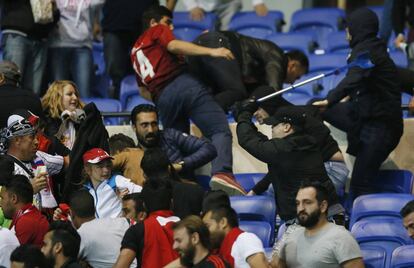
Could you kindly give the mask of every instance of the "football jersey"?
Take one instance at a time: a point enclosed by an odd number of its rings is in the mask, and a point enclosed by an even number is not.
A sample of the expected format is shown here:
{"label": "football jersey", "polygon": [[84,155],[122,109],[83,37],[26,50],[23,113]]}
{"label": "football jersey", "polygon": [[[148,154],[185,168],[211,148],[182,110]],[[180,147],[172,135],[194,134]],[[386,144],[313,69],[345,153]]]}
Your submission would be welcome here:
{"label": "football jersey", "polygon": [[167,49],[168,43],[176,39],[169,27],[165,25],[159,24],[148,29],[138,38],[131,52],[131,59],[135,72],[136,72],[138,85],[146,87],[151,94],[153,99],[156,100],[160,95],[165,86],[182,72],[183,68],[184,62],[180,57],[171,53]]}

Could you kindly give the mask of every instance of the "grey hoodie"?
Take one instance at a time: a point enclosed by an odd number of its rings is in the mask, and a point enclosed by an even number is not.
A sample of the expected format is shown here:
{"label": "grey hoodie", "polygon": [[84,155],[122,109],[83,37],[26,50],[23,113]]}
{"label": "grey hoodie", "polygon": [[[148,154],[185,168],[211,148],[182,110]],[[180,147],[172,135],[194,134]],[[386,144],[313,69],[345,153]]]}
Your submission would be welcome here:
{"label": "grey hoodie", "polygon": [[50,47],[87,47],[92,48],[93,33],[92,29],[93,23],[93,11],[105,2],[105,0],[56,0],[57,7],[60,11],[60,20],[51,35],[50,40]]}

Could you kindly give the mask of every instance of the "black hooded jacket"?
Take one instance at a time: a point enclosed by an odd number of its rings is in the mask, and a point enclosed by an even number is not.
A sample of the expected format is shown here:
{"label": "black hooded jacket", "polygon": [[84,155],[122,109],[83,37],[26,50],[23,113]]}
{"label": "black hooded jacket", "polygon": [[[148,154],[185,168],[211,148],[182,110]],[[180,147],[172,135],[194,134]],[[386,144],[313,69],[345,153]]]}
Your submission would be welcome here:
{"label": "black hooded jacket", "polygon": [[371,120],[377,120],[393,124],[402,125],[401,102],[401,97],[400,90],[397,78],[397,70],[395,65],[389,56],[386,45],[381,39],[377,38],[378,28],[378,19],[374,12],[366,8],[361,8],[352,13],[347,19],[348,29],[351,36],[350,46],[352,50],[347,63],[353,62],[362,54],[368,52],[370,61],[375,65],[367,70],[357,66],[349,68],[348,72],[345,78],[340,82],[336,88],[330,91],[327,98],[330,106],[334,105],[346,96],[350,96],[353,107],[352,116],[356,123]]}

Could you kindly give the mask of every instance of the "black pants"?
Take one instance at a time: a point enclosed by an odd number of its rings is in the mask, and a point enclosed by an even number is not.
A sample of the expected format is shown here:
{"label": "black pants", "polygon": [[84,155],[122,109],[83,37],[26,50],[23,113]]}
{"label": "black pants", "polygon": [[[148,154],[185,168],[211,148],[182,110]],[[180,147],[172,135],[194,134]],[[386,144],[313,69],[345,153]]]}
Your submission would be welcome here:
{"label": "black pants", "polygon": [[[222,58],[215,58],[207,56],[188,57],[189,70],[212,88],[213,94],[215,99],[218,103],[225,111],[237,101],[245,100],[248,96],[247,91],[243,83],[238,59],[230,60]],[[199,45],[212,48],[225,47],[231,49],[230,43],[224,35],[218,32],[209,32],[198,37],[194,42]]]}
{"label": "black pants", "polygon": [[[401,117],[394,120],[366,120],[361,123],[358,136],[358,149],[354,157],[356,157],[352,173],[351,184],[352,197],[356,197],[360,195],[378,192],[380,187],[375,181],[380,167],[383,162],[398,144],[403,131],[403,127]],[[336,104],[327,110],[324,114],[324,120],[330,123],[334,126],[348,133],[353,133],[355,126],[355,120],[350,116],[353,108],[352,103],[346,102]]]}

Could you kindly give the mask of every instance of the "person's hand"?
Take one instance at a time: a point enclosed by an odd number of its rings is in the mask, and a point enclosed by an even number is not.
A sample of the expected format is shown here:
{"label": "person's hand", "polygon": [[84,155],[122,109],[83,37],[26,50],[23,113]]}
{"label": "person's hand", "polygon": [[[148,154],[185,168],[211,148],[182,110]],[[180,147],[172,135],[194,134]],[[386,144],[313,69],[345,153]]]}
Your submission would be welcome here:
{"label": "person's hand", "polygon": [[[256,112],[258,108],[255,98],[254,97],[241,102],[236,102],[231,108],[232,113],[237,123],[238,122],[243,120],[239,117],[244,113],[242,112],[248,112],[249,116],[250,120],[251,119],[251,115]],[[247,119],[247,115],[246,118],[243,115],[243,119]]]}
{"label": "person's hand", "polygon": [[409,111],[410,113],[414,113],[414,97],[412,97],[408,105]]}
{"label": "person's hand", "polygon": [[190,10],[190,18],[195,21],[200,21],[204,19],[204,11],[203,9],[199,7],[196,7]]}
{"label": "person's hand", "polygon": [[174,163],[172,164],[174,169],[176,172],[180,172],[182,170],[183,166],[183,162],[178,162],[180,163]]}
{"label": "person's hand", "polygon": [[258,4],[254,6],[255,11],[258,16],[266,16],[268,14],[268,10],[267,6],[263,3],[259,4]]}
{"label": "person's hand", "polygon": [[328,100],[324,99],[326,100],[317,101],[312,103],[312,105],[317,106],[319,108],[320,112],[324,112],[326,110],[329,103]]}
{"label": "person's hand", "polygon": [[53,214],[53,221],[57,221],[61,219],[64,215],[63,212],[60,208],[56,208]]}
{"label": "person's hand", "polygon": [[129,190],[126,188],[117,188],[117,191],[116,191],[119,198],[121,199],[128,194],[129,194]]}
{"label": "person's hand", "polygon": [[394,43],[395,47],[400,48],[401,48],[401,44],[405,43],[405,38],[403,34],[398,34],[396,38],[394,39]]}
{"label": "person's hand", "polygon": [[247,196],[252,196],[256,195],[254,191],[252,190],[250,190],[247,194]]}
{"label": "person's hand", "polygon": [[46,172],[41,172],[31,180],[31,185],[32,183],[33,190],[35,194],[40,192],[41,190],[46,188],[47,186],[47,177],[48,173]]}
{"label": "person's hand", "polygon": [[263,124],[263,120],[269,117],[269,114],[263,109],[259,107],[257,111],[254,114],[254,116],[259,123],[259,124]]}
{"label": "person's hand", "polygon": [[210,57],[215,57],[220,58],[218,57],[226,58],[228,60],[233,60],[235,58],[233,54],[229,49],[222,47],[219,48],[215,48],[211,49]]}

